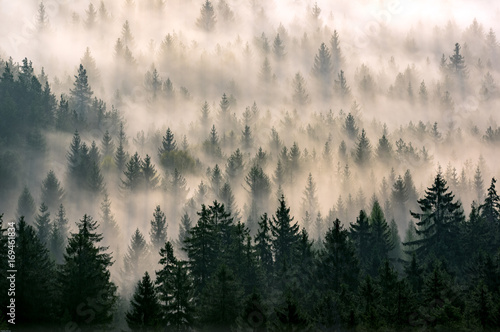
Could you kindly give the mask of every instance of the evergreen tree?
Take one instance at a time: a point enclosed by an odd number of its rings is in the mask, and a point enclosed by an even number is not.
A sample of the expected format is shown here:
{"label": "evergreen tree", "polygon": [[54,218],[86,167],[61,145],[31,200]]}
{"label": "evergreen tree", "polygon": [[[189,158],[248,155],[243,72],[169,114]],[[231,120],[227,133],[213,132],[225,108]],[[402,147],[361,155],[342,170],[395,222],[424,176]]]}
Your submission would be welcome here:
{"label": "evergreen tree", "polygon": [[340,100],[345,100],[350,97],[351,93],[350,87],[347,84],[346,77],[345,79],[344,71],[340,70],[339,74],[338,75],[338,80],[335,80],[335,84],[334,88],[336,92],[337,96],[338,96],[342,99]]}
{"label": "evergreen tree", "polygon": [[303,192],[302,208],[305,213],[307,211],[311,216],[315,216],[319,208],[319,204],[316,191],[316,184],[313,178],[311,173],[309,173],[305,189]]}
{"label": "evergreen tree", "polygon": [[118,136],[118,145],[115,156],[115,161],[114,159],[118,172],[120,173],[122,172],[126,164],[128,158],[128,154],[125,149],[126,147],[126,138],[123,126],[123,123],[120,123],[120,128]]}
{"label": "evergreen tree", "polygon": [[206,0],[201,9],[200,10],[200,17],[198,18],[196,23],[199,28],[208,32],[214,30],[216,22],[216,17],[212,3],[208,0]]}
{"label": "evergreen tree", "polygon": [[219,331],[229,331],[231,326],[235,323],[241,308],[242,292],[241,287],[231,270],[225,264],[221,264],[215,272],[213,277],[207,286],[202,296],[200,307],[201,320],[206,327]]}
{"label": "evergreen tree", "polygon": [[50,170],[47,175],[47,176],[42,182],[42,194],[41,196],[42,200],[47,206],[49,210],[55,211],[60,204],[61,204],[64,197],[64,191],[61,186],[61,185],[54,172]]}
{"label": "evergreen tree", "polygon": [[236,151],[232,153],[227,162],[225,172],[227,176],[228,180],[233,181],[240,178],[242,174],[244,166],[243,159],[243,155],[240,150],[241,149],[237,149]]}
{"label": "evergreen tree", "polygon": [[270,228],[273,236],[272,245],[276,268],[281,274],[285,273],[293,268],[295,262],[298,242],[300,238],[299,227],[298,222],[293,223],[294,218],[290,216],[290,208],[287,206],[283,195],[279,201],[279,206],[270,224]]}
{"label": "evergreen tree", "polygon": [[479,164],[476,169],[473,182],[473,186],[475,190],[477,202],[479,205],[479,202],[483,201],[484,191],[484,184],[480,167],[479,168]]}
{"label": "evergreen tree", "polygon": [[386,163],[390,162],[392,159],[393,151],[391,143],[390,143],[385,134],[379,139],[378,145],[376,150],[376,154],[378,158],[381,162]]}
{"label": "evergreen tree", "polygon": [[126,320],[129,328],[135,331],[142,331],[156,329],[160,324],[160,318],[161,314],[159,301],[152,281],[147,271],[146,271],[142,279],[137,284],[135,292],[130,302],[131,309],[126,314]]}
{"label": "evergreen tree", "polygon": [[55,295],[57,292],[55,282],[55,267],[49,256],[48,251],[44,244],[40,241],[33,228],[25,222],[24,217],[21,216],[16,226],[15,257],[15,268],[17,272],[15,276],[15,297],[16,313],[15,320],[16,326],[29,328],[35,326],[42,326],[55,321],[56,308]]}
{"label": "evergreen tree", "polygon": [[39,209],[39,213],[35,219],[35,224],[37,232],[38,237],[40,241],[44,246],[48,248],[50,237],[51,228],[50,221],[50,213],[47,206],[42,202]]}
{"label": "evergreen tree", "polygon": [[[140,231],[136,229],[132,236],[126,253],[123,260],[123,272],[125,278],[129,284],[127,286],[129,287],[135,283],[147,269],[148,265],[148,260],[150,252],[148,246],[144,237]],[[127,291],[132,291],[131,289],[127,289]]]}
{"label": "evergreen tree", "polygon": [[345,60],[340,47],[340,43],[339,36],[337,30],[334,30],[334,32],[331,39],[331,47],[332,53],[331,51],[332,59],[332,68],[334,73],[338,73],[343,65]]}
{"label": "evergreen tree", "polygon": [[42,32],[46,31],[49,26],[49,21],[43,1],[41,2],[40,3],[38,8],[37,19],[37,28],[38,28],[40,32]]}
{"label": "evergreen tree", "polygon": [[330,52],[327,46],[323,42],[318,50],[318,54],[315,57],[312,71],[314,75],[318,80],[320,84],[327,85],[331,82],[331,75],[333,67],[332,66],[332,61]]}
{"label": "evergreen tree", "polygon": [[456,43],[454,49],[454,53],[453,55],[449,57],[450,62],[448,64],[448,68],[451,73],[455,75],[460,79],[462,79],[467,78],[468,74],[468,70],[463,56],[460,53],[461,47],[459,43]]}
{"label": "evergreen tree", "polygon": [[433,255],[447,259],[447,262],[451,264],[457,264],[457,255],[459,247],[458,238],[458,228],[463,219],[460,203],[453,202],[454,196],[448,189],[446,182],[440,173],[438,173],[432,186],[426,190],[426,196],[418,201],[422,213],[411,212],[411,215],[418,220],[416,232],[421,238],[410,242],[404,243],[405,246],[414,245],[418,246],[414,251],[419,259],[424,259]]}
{"label": "evergreen tree", "polygon": [[362,129],[362,132],[359,138],[358,143],[356,149],[355,160],[358,165],[362,167],[366,166],[369,164],[371,157],[371,146],[369,141],[367,137],[366,138],[366,133],[364,129]]}
{"label": "evergreen tree", "polygon": [[174,135],[170,129],[171,128],[167,128],[167,130],[165,136],[163,136],[162,141],[162,145],[159,149],[159,153],[160,159],[166,153],[168,153],[177,150],[177,144],[175,140]]}
{"label": "evergreen tree", "polygon": [[242,136],[241,140],[243,149],[247,151],[252,147],[253,143],[253,139],[250,127],[247,125],[245,125],[245,127],[243,131],[242,132]]}
{"label": "evergreen tree", "polygon": [[179,233],[177,243],[178,247],[184,249],[187,243],[187,239],[189,238],[189,234],[192,227],[192,223],[190,218],[187,212],[185,212],[181,219],[181,222],[179,226]]}
{"label": "evergreen tree", "polygon": [[300,72],[297,72],[294,77],[292,84],[294,89],[293,92],[292,98],[293,102],[299,106],[303,106],[308,104],[310,100],[309,96],[306,89],[306,84],[304,79]]}
{"label": "evergreen tree", "polygon": [[33,217],[35,213],[35,209],[36,209],[34,200],[27,186],[25,186],[20,196],[19,196],[16,213],[16,217],[19,218],[24,215],[24,219],[28,221],[29,222],[33,220]]}
{"label": "evergreen tree", "polygon": [[165,214],[161,210],[159,205],[157,205],[154,212],[153,216],[153,220],[150,221],[151,226],[150,235],[150,239],[154,252],[157,252],[163,245],[167,239],[167,226]]}
{"label": "evergreen tree", "polygon": [[78,74],[75,78],[74,87],[71,91],[71,98],[73,105],[73,107],[79,116],[85,119],[90,108],[92,99],[91,99],[93,92],[88,82],[87,72],[81,63],[78,70]]}
{"label": "evergreen tree", "polygon": [[49,246],[52,256],[58,264],[62,264],[64,256],[64,251],[68,236],[68,221],[66,217],[64,206],[61,203],[55,217],[53,221],[50,236],[50,242]]}
{"label": "evergreen tree", "polygon": [[345,121],[344,128],[347,134],[350,139],[354,139],[354,138],[358,137],[358,128],[356,124],[356,121],[354,117],[350,112],[346,117]]}
{"label": "evergreen tree", "polygon": [[360,264],[361,268],[367,271],[371,271],[372,260],[371,249],[371,226],[368,217],[365,212],[366,211],[361,210],[357,219],[356,218],[356,223],[350,223],[350,236],[356,249]]}
{"label": "evergreen tree", "polygon": [[375,201],[369,218],[371,227],[370,232],[370,236],[372,260],[372,265],[371,270],[374,275],[377,272],[384,261],[388,260],[388,254],[395,246],[389,225],[387,223],[382,210],[377,200]]}
{"label": "evergreen tree", "polygon": [[130,159],[125,166],[125,170],[124,172],[125,178],[122,182],[123,187],[132,191],[138,189],[142,188],[144,183],[144,179],[141,167],[143,163],[137,152],[130,158]]}
{"label": "evergreen tree", "polygon": [[268,217],[266,212],[261,217],[258,223],[258,229],[254,239],[256,256],[260,265],[268,276],[270,276],[273,270],[273,258],[272,247],[271,228],[271,221]]}
{"label": "evergreen tree", "polygon": [[280,34],[278,33],[275,38],[273,44],[273,52],[275,57],[278,61],[282,60],[285,56],[286,55],[285,51],[285,47],[283,42],[281,38],[280,39]]}
{"label": "evergreen tree", "polygon": [[[77,224],[78,228],[78,233],[71,233],[64,257],[64,263],[60,269],[59,276],[62,297],[61,302],[62,309],[67,310],[70,319],[82,327],[94,327],[105,326],[113,320],[113,310],[116,300],[116,285],[110,281],[110,275],[109,268],[113,262],[110,254],[105,252],[107,247],[98,246],[102,239],[102,235],[97,233],[98,223],[89,216],[85,215]],[[99,299],[99,306],[91,308],[85,299]],[[89,314],[81,315],[81,310],[87,308]],[[88,315],[93,312],[92,316]]]}
{"label": "evergreen tree", "polygon": [[192,285],[191,280],[184,265],[184,262],[178,261],[174,254],[172,245],[168,240],[164,247],[160,249],[160,259],[159,263],[163,268],[156,272],[156,284],[160,302],[162,315],[163,324],[176,331],[183,331],[188,329],[194,324],[194,313]]}
{"label": "evergreen tree", "polygon": [[152,164],[151,159],[147,154],[145,158],[142,162],[141,165],[141,171],[144,178],[144,187],[146,191],[151,191],[157,189],[157,188],[159,184],[159,178],[157,174],[157,172],[154,165]]}

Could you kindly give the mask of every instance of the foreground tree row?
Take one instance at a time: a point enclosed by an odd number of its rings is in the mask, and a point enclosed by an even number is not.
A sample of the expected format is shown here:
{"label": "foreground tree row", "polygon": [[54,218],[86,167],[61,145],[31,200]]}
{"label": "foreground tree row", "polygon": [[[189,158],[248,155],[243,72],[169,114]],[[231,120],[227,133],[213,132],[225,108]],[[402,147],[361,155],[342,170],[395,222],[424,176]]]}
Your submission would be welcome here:
{"label": "foreground tree row", "polygon": [[[493,180],[482,205],[473,207],[469,218],[465,218],[461,207],[439,173],[423,198],[418,200],[420,211],[411,214],[417,220],[413,240],[403,243],[403,252],[396,250],[402,246],[396,232],[388,225],[378,202],[374,203],[370,215],[361,210],[356,221],[347,227],[338,219],[331,221],[325,236],[319,241],[310,241],[308,233],[295,222],[283,195],[274,216],[262,215],[254,238],[242,221],[235,221],[222,204],[216,201],[210,206],[202,205],[195,225],[184,222],[183,234],[178,243],[164,242],[156,245],[158,265],[141,267],[143,276],[137,283],[128,305],[121,305],[116,286],[111,280],[109,269],[113,262],[107,247],[102,246],[97,221],[86,215],[77,223],[78,231],[70,234],[62,263],[57,265],[50,257],[49,251],[33,227],[21,217],[16,223],[16,267],[18,271],[16,289],[17,323],[32,328],[43,326],[116,327],[126,323],[131,330],[225,330],[236,329],[244,331],[336,330],[353,328],[402,330],[423,330],[438,328],[457,330],[482,329],[487,330],[500,328],[500,307],[496,299],[500,294],[500,200]],[[6,264],[7,235],[2,233],[2,264]],[[177,244],[188,259],[183,261],[174,254]],[[3,294],[2,305],[9,301]]]}

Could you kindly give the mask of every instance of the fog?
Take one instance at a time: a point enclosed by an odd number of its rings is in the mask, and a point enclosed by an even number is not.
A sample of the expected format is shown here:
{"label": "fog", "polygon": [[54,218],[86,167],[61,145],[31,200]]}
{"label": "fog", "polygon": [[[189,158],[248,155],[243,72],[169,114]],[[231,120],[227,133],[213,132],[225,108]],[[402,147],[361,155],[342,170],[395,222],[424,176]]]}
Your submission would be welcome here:
{"label": "fog", "polygon": [[[338,217],[346,227],[354,221],[360,209],[370,210],[374,199],[380,201],[388,220],[395,219],[403,240],[411,217],[408,211],[417,208],[417,201],[408,201],[400,213],[391,195],[395,180],[409,169],[419,198],[441,168],[449,183],[454,167],[459,181],[452,188],[467,214],[478,197],[474,179],[478,169],[486,188],[491,178],[500,176],[498,147],[499,137],[489,140],[484,137],[488,128],[497,129],[500,121],[498,83],[500,70],[500,48],[494,36],[499,30],[500,14],[498,5],[489,1],[316,1],[300,1],[226,0],[229,12],[224,12],[214,0],[216,23],[210,32],[197,24],[203,2],[188,0],[85,1],[43,0],[46,21],[42,23],[41,2],[29,0],[0,2],[0,69],[8,62],[21,65],[24,58],[32,61],[35,75],[46,74],[51,91],[59,103],[61,96],[70,100],[70,108],[76,107],[71,94],[80,63],[84,65],[94,97],[104,101],[107,111],[118,110],[118,121],[111,120],[98,126],[76,125],[66,130],[41,129],[47,147],[41,156],[31,156],[23,142],[0,141],[4,165],[7,151],[12,151],[20,162],[12,184],[3,186],[0,208],[7,220],[15,218],[18,199],[24,187],[29,187],[37,209],[41,203],[41,185],[49,170],[53,170],[66,192],[63,202],[71,229],[75,231],[75,222],[87,213],[100,220],[100,204],[108,192],[119,233],[104,234],[105,242],[111,245],[115,262],[111,275],[120,285],[124,254],[137,227],[149,242],[150,221],[158,204],[167,217],[169,239],[177,240],[181,216],[186,212],[194,225],[202,203],[210,205],[214,199],[223,200],[211,181],[213,168],[218,165],[223,177],[221,185],[228,181],[235,197],[232,211],[255,232],[256,220],[252,220],[252,196],[245,180],[253,165],[259,165],[270,180],[270,193],[257,208],[258,214],[275,212],[281,192],[290,206],[292,215],[303,225],[307,206],[303,204],[309,172],[315,184],[318,203],[312,218],[319,212],[325,219],[321,231],[307,225],[313,240],[323,236],[331,217]],[[149,154],[161,180],[157,189],[150,191],[124,189],[125,175],[113,166],[107,168],[103,159],[99,165],[104,177],[105,190],[89,197],[78,193],[82,189],[71,184],[67,158],[75,128],[89,148],[93,140],[101,150],[101,139],[108,129],[117,148],[120,119],[127,138],[125,148],[129,159],[136,151],[143,160]],[[162,166],[158,150],[169,127],[180,150],[185,151],[194,164],[187,169],[177,169],[187,182],[185,195],[172,192],[173,167]],[[275,177],[283,146],[289,151],[296,142],[301,155],[280,187]],[[468,69],[463,77],[440,65],[443,55],[448,65],[457,42]],[[323,42],[332,56],[332,71],[323,75],[314,73],[315,59]],[[371,159],[365,164],[357,162],[355,152],[363,128],[370,143]],[[231,178],[226,174],[228,159],[238,148],[242,152],[244,165],[241,174]],[[393,147],[393,154],[385,160],[375,152],[384,133]],[[213,125],[218,133],[221,154],[210,152],[206,143]],[[353,114],[358,133],[351,138],[345,128],[346,115]],[[334,57],[332,46],[334,30],[337,34],[342,57]],[[220,113],[223,94],[227,96],[230,108],[227,114]],[[344,74],[348,90],[338,89],[340,69]],[[198,199],[201,180],[209,188],[206,197]],[[297,72],[301,74],[304,94],[297,94]],[[245,124],[249,126],[252,141],[242,141]],[[158,259],[154,255],[146,268],[153,274]],[[284,47],[280,54],[275,45],[278,33]],[[260,147],[266,154],[265,161],[255,159]],[[209,107],[208,118],[203,118],[202,107],[206,101]],[[89,18],[89,4],[95,7],[95,19]],[[279,136],[281,144],[273,143],[272,130]],[[422,81],[427,91],[426,102],[422,96]],[[339,207],[340,200],[348,210],[344,214]],[[343,141],[347,154],[338,153]],[[184,255],[179,245],[175,253]],[[431,129],[436,122],[438,134]],[[330,151],[324,154],[327,141]],[[321,9],[316,18],[312,12]]]}

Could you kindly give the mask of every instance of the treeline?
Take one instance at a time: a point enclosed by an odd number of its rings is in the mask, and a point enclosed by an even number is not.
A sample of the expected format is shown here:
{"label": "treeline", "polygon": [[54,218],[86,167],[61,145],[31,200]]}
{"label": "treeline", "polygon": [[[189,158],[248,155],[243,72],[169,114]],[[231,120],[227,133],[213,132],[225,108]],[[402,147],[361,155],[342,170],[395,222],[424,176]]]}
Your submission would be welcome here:
{"label": "treeline", "polygon": [[[271,216],[264,214],[260,216],[256,233],[253,237],[244,223],[235,220],[222,203],[215,201],[209,206],[202,205],[194,225],[186,216],[177,242],[167,241],[165,217],[158,206],[151,222],[151,244],[147,244],[139,230],[135,233],[125,259],[131,272],[144,273],[136,285],[128,306],[118,306],[117,287],[110,279],[110,267],[114,261],[107,247],[102,246],[98,222],[86,215],[77,223],[78,231],[69,235],[62,262],[55,263],[40,231],[41,227],[28,225],[22,216],[16,223],[16,299],[17,325],[31,328],[46,326],[52,327],[111,328],[121,325],[118,317],[123,317],[131,330],[214,330],[269,331],[346,330],[359,328],[369,330],[495,330],[500,328],[500,306],[496,300],[500,294],[500,200],[493,179],[481,205],[473,207],[468,219],[439,172],[423,197],[418,200],[419,212],[411,212],[416,222],[414,239],[403,244],[388,224],[377,200],[369,212],[360,211],[355,223],[346,226],[338,219],[328,221],[328,229],[322,239],[312,240],[307,231],[294,220],[283,196],[279,199],[277,211]],[[142,262],[148,251],[157,258],[158,268],[151,276]],[[6,234],[2,232],[2,266],[6,264]]]}

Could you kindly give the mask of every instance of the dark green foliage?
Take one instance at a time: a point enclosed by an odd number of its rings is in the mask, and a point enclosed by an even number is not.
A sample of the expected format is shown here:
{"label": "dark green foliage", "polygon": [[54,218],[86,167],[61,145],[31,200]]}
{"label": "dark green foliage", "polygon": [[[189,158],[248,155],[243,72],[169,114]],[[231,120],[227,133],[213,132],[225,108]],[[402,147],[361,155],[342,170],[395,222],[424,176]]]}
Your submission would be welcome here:
{"label": "dark green foliage", "polygon": [[286,204],[284,197],[283,195],[279,201],[279,206],[270,224],[270,228],[273,236],[272,245],[273,254],[275,261],[276,272],[281,275],[292,269],[296,260],[296,256],[300,237],[298,222],[293,223],[294,218],[290,216],[290,209]]}
{"label": "dark green foliage", "polygon": [[157,205],[154,212],[153,216],[153,220],[150,221],[151,226],[150,235],[150,240],[153,247],[153,251],[156,252],[163,246],[167,239],[167,226],[165,214],[161,210],[159,205]]}
{"label": "dark green foliage", "polygon": [[46,205],[42,202],[39,209],[39,214],[35,218],[35,225],[38,237],[41,243],[47,248],[48,248],[50,237],[51,228],[50,221],[50,213]]}
{"label": "dark green foliage", "polygon": [[156,272],[156,285],[161,307],[162,324],[168,326],[175,331],[184,331],[189,329],[194,323],[193,291],[191,278],[189,276],[184,262],[178,261],[174,254],[172,245],[168,240],[163,248],[160,249],[160,259],[159,264],[162,265],[162,269]]}
{"label": "dark green foliage", "polygon": [[200,319],[206,327],[219,331],[229,331],[229,327],[235,323],[242,305],[242,292],[241,287],[230,268],[223,264],[218,267],[203,293],[200,305]]}
{"label": "dark green foliage", "polygon": [[[113,310],[116,300],[116,286],[110,280],[109,268],[113,262],[110,254],[105,252],[107,248],[98,245],[103,236],[97,232],[98,224],[89,216],[85,215],[77,224],[78,228],[78,233],[72,233],[67,246],[63,264],[59,273],[59,279],[62,297],[61,306],[69,316],[67,318],[82,326],[104,326],[112,322],[113,316]],[[95,301],[100,305],[91,307],[89,301]],[[86,309],[85,314],[82,315],[82,309]]]}
{"label": "dark green foliage", "polygon": [[361,210],[356,220],[356,223],[350,223],[350,236],[355,247],[359,258],[361,268],[367,271],[371,271],[370,267],[372,263],[371,258],[371,226],[368,217],[365,212]]}
{"label": "dark green foliage", "polygon": [[16,312],[16,326],[41,326],[54,321],[56,310],[55,306],[56,302],[55,295],[58,294],[55,283],[55,268],[54,263],[50,260],[48,251],[38,238],[33,228],[26,223],[22,216],[16,224],[15,260],[16,278],[15,296]]}
{"label": "dark green foliage", "polygon": [[362,132],[358,139],[358,143],[356,147],[355,157],[355,161],[360,167],[364,167],[368,165],[370,161],[371,157],[371,146],[369,141],[367,137],[366,138],[366,133],[364,129],[362,129]]}
{"label": "dark green foliage", "polygon": [[388,163],[391,160],[393,152],[392,146],[391,144],[386,137],[386,135],[383,135],[379,140],[378,145],[376,150],[376,154],[379,160],[384,163]]}
{"label": "dark green foliage", "polygon": [[123,123],[120,123],[120,127],[118,139],[118,147],[117,147],[114,159],[115,164],[118,171],[120,173],[122,172],[124,168],[128,158],[128,154],[125,149],[126,145],[126,138],[123,126]]}
{"label": "dark green foliage", "polygon": [[177,243],[178,247],[184,249],[186,245],[186,242],[189,237],[190,229],[191,231],[192,224],[191,220],[187,212],[185,212],[182,217],[181,220],[179,227],[179,233]]}
{"label": "dark green foliage", "polygon": [[274,316],[271,322],[271,330],[274,331],[286,332],[287,331],[307,331],[311,330],[311,326],[309,321],[306,315],[302,311],[299,307],[299,305],[296,300],[292,294],[287,294],[283,302],[274,308]]}
{"label": "dark green foliage", "polygon": [[355,139],[357,136],[358,138],[358,128],[356,124],[356,121],[354,117],[351,113],[349,113],[346,118],[345,121],[344,128],[347,134],[350,139]]}
{"label": "dark green foliage", "polygon": [[54,219],[53,219],[51,228],[49,248],[53,258],[58,264],[62,264],[64,256],[64,251],[68,236],[68,222],[65,211],[64,206],[61,204],[58,209]]}
{"label": "dark green foliage", "polygon": [[90,86],[88,82],[88,78],[87,73],[82,64],[79,65],[78,73],[75,77],[74,87],[71,91],[71,98],[72,108],[76,111],[78,116],[84,119],[88,116],[88,114],[91,104],[91,98],[93,94]]}
{"label": "dark green foliage", "polygon": [[130,311],[126,313],[126,320],[129,328],[135,331],[143,331],[145,330],[150,331],[158,327],[160,323],[160,306],[154,286],[154,285],[147,271],[145,272],[142,280],[137,283],[136,289],[132,299],[130,302],[131,307]]}
{"label": "dark green foliage", "polygon": [[426,196],[418,201],[422,213],[411,212],[411,215],[418,220],[416,232],[421,238],[408,243],[404,243],[404,245],[414,245],[419,246],[414,250],[418,258],[423,259],[427,258],[431,255],[445,259],[450,263],[458,264],[458,260],[457,253],[459,253],[459,232],[458,228],[463,218],[463,214],[459,203],[453,202],[454,196],[448,189],[446,182],[440,173],[438,173],[432,186],[426,190]]}

